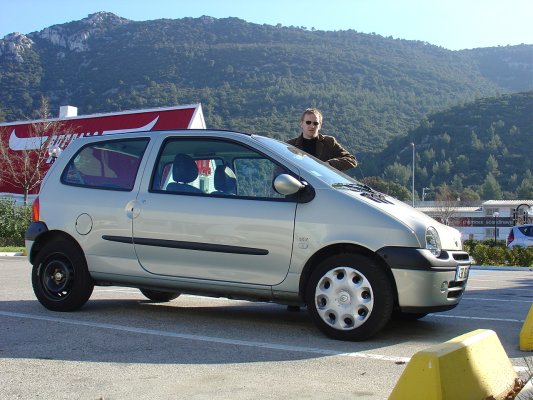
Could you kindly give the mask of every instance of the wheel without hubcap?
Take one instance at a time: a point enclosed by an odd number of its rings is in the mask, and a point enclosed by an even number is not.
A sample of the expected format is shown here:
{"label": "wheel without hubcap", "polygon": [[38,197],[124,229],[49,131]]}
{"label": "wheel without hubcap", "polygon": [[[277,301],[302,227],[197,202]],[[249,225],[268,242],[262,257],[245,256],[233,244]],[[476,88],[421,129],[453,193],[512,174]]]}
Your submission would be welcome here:
{"label": "wheel without hubcap", "polygon": [[329,258],[323,261],[312,274],[308,283],[306,293],[307,304],[312,317],[319,328],[330,337],[343,340],[363,340],[371,336],[381,329],[388,321],[392,312],[393,300],[392,288],[387,276],[381,267],[368,257],[356,254],[341,254]]}
{"label": "wheel without hubcap", "polygon": [[32,271],[32,283],[35,295],[41,304],[52,311],[72,311],[84,305],[92,294],[94,284],[88,272],[86,262],[84,257],[74,244],[66,241],[55,241],[44,246],[35,259]]}

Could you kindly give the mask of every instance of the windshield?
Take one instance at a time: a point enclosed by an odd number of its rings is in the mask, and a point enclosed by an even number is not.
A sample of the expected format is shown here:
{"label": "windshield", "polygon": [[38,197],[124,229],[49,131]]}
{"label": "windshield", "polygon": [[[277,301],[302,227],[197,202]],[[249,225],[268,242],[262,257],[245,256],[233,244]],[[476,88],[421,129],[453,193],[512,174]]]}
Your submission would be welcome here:
{"label": "windshield", "polygon": [[299,168],[308,172],[330,185],[359,184],[359,182],[353,178],[330,166],[330,165],[319,160],[305,152],[289,144],[273,139],[260,136],[254,136],[254,138],[277,153],[288,159]]}

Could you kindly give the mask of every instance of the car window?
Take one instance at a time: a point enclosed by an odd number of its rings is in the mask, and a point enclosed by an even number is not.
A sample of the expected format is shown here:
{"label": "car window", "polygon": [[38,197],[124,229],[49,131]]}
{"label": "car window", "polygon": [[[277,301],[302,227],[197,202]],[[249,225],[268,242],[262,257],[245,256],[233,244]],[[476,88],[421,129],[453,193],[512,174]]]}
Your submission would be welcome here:
{"label": "car window", "polygon": [[351,183],[359,184],[358,181],[331,166],[327,163],[320,160],[301,150],[286,143],[278,141],[274,139],[258,136],[254,137],[263,144],[274,150],[278,154],[284,156],[293,163],[300,169],[306,171],[327,184],[332,186],[339,183],[344,184],[353,184]]}
{"label": "car window", "polygon": [[533,236],[533,226],[523,226],[518,228],[524,235],[529,236]]}
{"label": "car window", "polygon": [[85,146],[78,151],[69,162],[63,172],[61,178],[61,182],[68,185],[82,186],[102,189],[121,190],[132,190],[134,185],[138,169],[149,139],[144,138],[142,139],[118,140],[92,143]]}
{"label": "car window", "polygon": [[157,160],[151,182],[150,190],[154,192],[207,195],[229,197],[271,199],[285,199],[285,196],[278,193],[273,189],[273,179],[281,173],[287,172],[284,168],[259,152],[237,143],[228,140],[208,139],[168,139],[163,145]]}

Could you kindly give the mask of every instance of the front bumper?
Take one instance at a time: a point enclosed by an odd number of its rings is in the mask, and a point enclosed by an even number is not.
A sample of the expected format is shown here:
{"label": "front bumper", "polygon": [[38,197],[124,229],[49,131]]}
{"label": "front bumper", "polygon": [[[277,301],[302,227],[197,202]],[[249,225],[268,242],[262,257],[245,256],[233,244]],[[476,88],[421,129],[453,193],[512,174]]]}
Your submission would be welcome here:
{"label": "front bumper", "polygon": [[457,306],[466,288],[468,278],[461,280],[456,280],[458,268],[470,268],[471,262],[468,252],[460,251],[443,251],[439,257],[435,257],[429,250],[423,249],[392,247],[386,247],[377,252],[390,267],[395,279],[398,297],[398,305],[401,311],[415,313],[445,311]]}

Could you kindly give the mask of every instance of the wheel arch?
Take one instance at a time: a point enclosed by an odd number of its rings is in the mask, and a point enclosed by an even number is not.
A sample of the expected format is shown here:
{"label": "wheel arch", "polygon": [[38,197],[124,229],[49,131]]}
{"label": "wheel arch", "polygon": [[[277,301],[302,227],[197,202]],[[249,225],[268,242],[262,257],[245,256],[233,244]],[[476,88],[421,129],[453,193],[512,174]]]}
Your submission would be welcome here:
{"label": "wheel arch", "polygon": [[31,264],[33,264],[39,253],[46,244],[56,241],[65,241],[69,242],[74,246],[75,246],[80,253],[85,258],[84,252],[78,242],[70,235],[65,232],[57,230],[52,230],[44,233],[38,236],[34,242],[31,249],[29,256],[29,260]]}
{"label": "wheel arch", "polygon": [[299,289],[299,296],[301,299],[305,299],[307,283],[315,268],[325,259],[336,254],[343,253],[348,253],[364,255],[370,258],[378,264],[385,271],[393,289],[394,301],[395,307],[398,303],[398,291],[392,271],[390,267],[379,255],[365,247],[356,244],[338,243],[323,248],[314,254],[307,262],[300,276]]}

